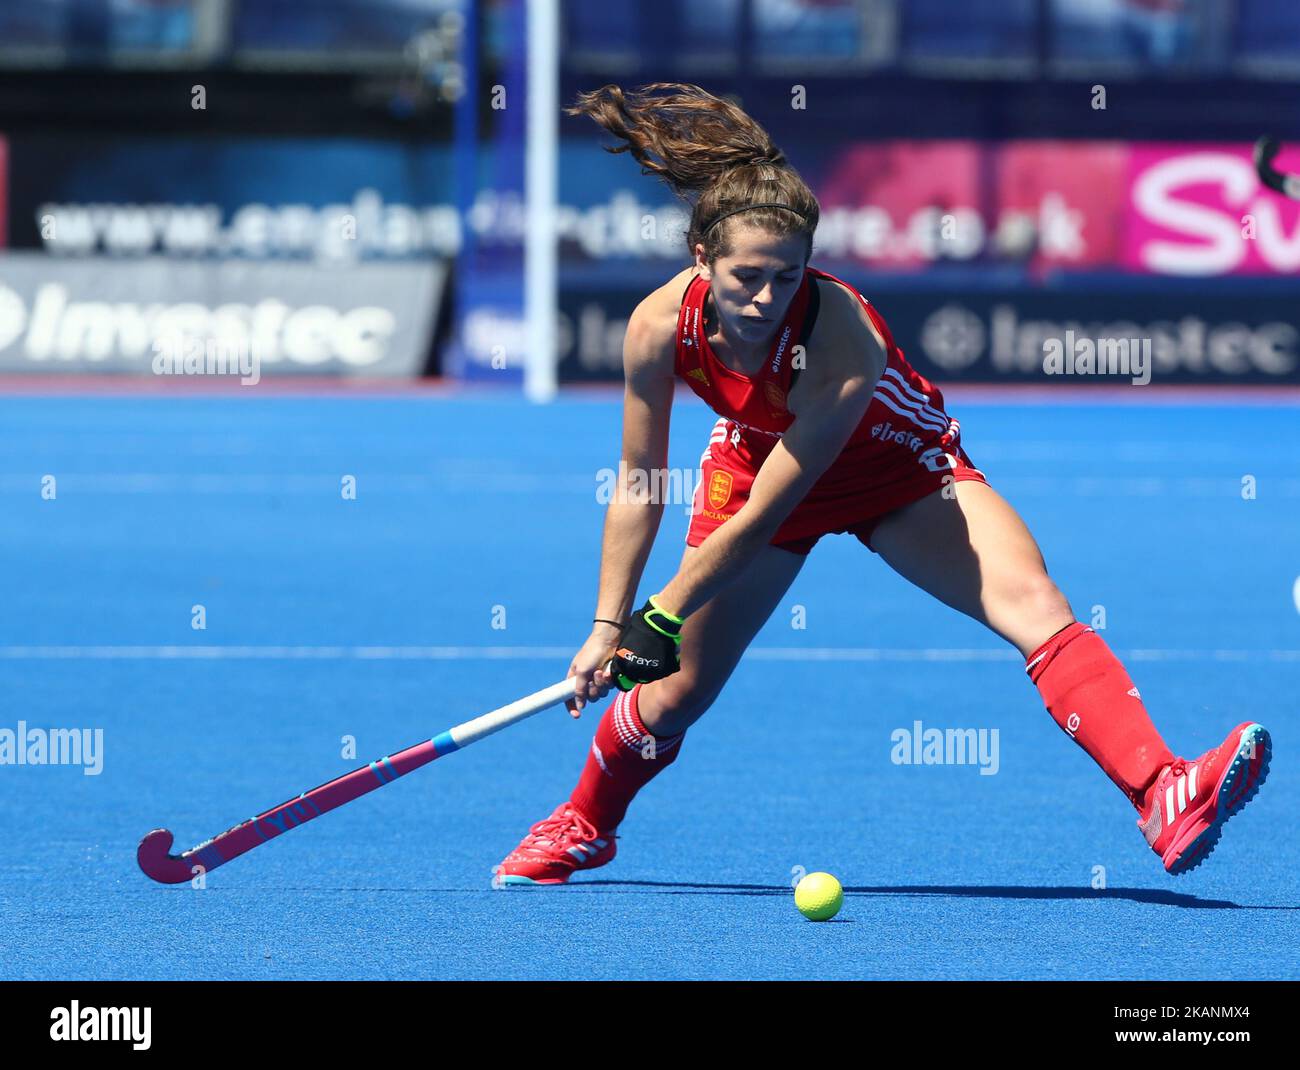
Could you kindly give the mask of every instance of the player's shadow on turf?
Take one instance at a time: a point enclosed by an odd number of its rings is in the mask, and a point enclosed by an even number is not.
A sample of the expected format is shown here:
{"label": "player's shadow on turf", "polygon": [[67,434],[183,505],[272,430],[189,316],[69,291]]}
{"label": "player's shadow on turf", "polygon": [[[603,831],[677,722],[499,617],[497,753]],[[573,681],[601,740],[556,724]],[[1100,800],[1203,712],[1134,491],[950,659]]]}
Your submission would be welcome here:
{"label": "player's shadow on turf", "polygon": [[[1115,888],[1099,889],[1072,887],[914,885],[910,886],[845,886],[845,895],[911,896],[1046,900],[1126,900],[1145,904],[1210,909],[1246,909],[1231,901],[1200,898],[1194,895],[1155,889]],[[641,889],[663,889],[666,894],[791,895],[791,888],[783,886],[646,881],[584,880],[571,883],[570,888],[597,886],[608,890],[620,886]]]}

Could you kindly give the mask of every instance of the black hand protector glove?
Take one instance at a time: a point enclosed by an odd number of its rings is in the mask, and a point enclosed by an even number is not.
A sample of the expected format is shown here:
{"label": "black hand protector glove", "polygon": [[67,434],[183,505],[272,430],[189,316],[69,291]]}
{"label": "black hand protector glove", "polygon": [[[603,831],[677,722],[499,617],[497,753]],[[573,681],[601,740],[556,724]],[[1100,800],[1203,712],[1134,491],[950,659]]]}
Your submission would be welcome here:
{"label": "black hand protector glove", "polygon": [[612,672],[620,690],[628,691],[637,685],[664,678],[679,670],[680,631],[685,619],[666,612],[652,596],[643,608],[635,613],[623,631],[612,664]]}

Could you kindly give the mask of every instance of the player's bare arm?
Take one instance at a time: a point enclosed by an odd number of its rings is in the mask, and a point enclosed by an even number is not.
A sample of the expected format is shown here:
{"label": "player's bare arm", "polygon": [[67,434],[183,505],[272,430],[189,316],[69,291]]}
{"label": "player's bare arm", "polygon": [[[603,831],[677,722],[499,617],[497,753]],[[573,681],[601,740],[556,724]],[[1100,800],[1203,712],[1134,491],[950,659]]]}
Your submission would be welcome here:
{"label": "player's bare arm", "polygon": [[614,495],[607,509],[603,534],[598,594],[591,632],[570,664],[569,674],[575,678],[575,697],[567,707],[575,717],[586,703],[603,697],[613,682],[605,670],[633,606],[636,590],[663,516],[663,503],[639,490],[656,484],[654,480],[632,482],[633,472],[655,472],[666,467],[670,418],[674,390],[673,345],[681,286],[690,272],[684,271],[642,301],[630,317],[624,341],[624,371],[625,381],[621,454]]}

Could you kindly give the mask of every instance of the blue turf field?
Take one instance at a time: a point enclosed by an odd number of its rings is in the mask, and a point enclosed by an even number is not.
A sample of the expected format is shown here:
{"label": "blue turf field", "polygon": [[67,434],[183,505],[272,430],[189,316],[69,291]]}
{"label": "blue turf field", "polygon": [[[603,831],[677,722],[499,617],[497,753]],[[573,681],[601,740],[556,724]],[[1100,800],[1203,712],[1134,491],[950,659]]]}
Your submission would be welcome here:
{"label": "blue turf field", "polygon": [[[825,540],[717,706],[688,735],[681,758],[632,807],[614,864],[565,889],[490,889],[491,866],[571,789],[595,723],[551,710],[210,873],[206,890],[154,886],[135,869],[135,842],[160,823],[185,847],[287,797],[560,678],[591,616],[600,523],[595,471],[617,462],[618,404],[602,394],[533,409],[510,397],[0,398],[0,691],[6,698],[0,724],[104,729],[104,770],[1,766],[0,958],[6,978],[676,977],[1149,978],[1300,977],[1300,788],[1293,744],[1300,651],[1300,480],[1289,452],[1300,411],[1287,405],[952,405],[975,461],[1024,514],[1081,618],[1104,605],[1107,641],[1123,656],[1172,747],[1194,757],[1242,720],[1259,719],[1274,731],[1273,775],[1202,868],[1175,881],[1144,844],[1126,801],[1049,719],[1012,650],[906,585],[850,538]],[[891,764],[890,732],[920,719],[928,726],[1000,729],[1000,770]],[[840,920],[819,927],[795,913],[788,883],[794,866],[833,871],[849,890]],[[712,418],[692,402],[675,415],[673,464],[694,466]],[[670,509],[647,578],[652,589],[666,582],[680,552],[685,510]],[[357,500],[340,497],[342,476],[357,476]],[[1258,498],[1242,500],[1242,476],[1257,477]],[[41,499],[44,475],[57,477],[57,499]],[[806,606],[806,630],[791,628],[793,605]],[[206,630],[191,628],[193,605],[206,607]],[[1093,890],[1094,867],[1105,867],[1106,890]],[[358,756],[339,755],[350,734]]]}

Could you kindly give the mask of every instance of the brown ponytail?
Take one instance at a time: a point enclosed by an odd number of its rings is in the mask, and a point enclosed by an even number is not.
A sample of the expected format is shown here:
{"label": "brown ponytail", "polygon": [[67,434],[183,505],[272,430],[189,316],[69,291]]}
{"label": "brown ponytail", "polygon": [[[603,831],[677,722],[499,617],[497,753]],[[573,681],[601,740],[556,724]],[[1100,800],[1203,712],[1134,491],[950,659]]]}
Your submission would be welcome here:
{"label": "brown ponytail", "polygon": [[686,242],[693,256],[696,243],[703,243],[708,263],[727,253],[730,221],[737,218],[780,237],[805,234],[809,252],[820,211],[815,197],[763,128],[740,108],[691,84],[657,83],[626,93],[614,84],[580,95],[567,114],[588,116],[624,143],[608,148],[611,153],[631,152],[645,174],[658,176],[693,208]]}

